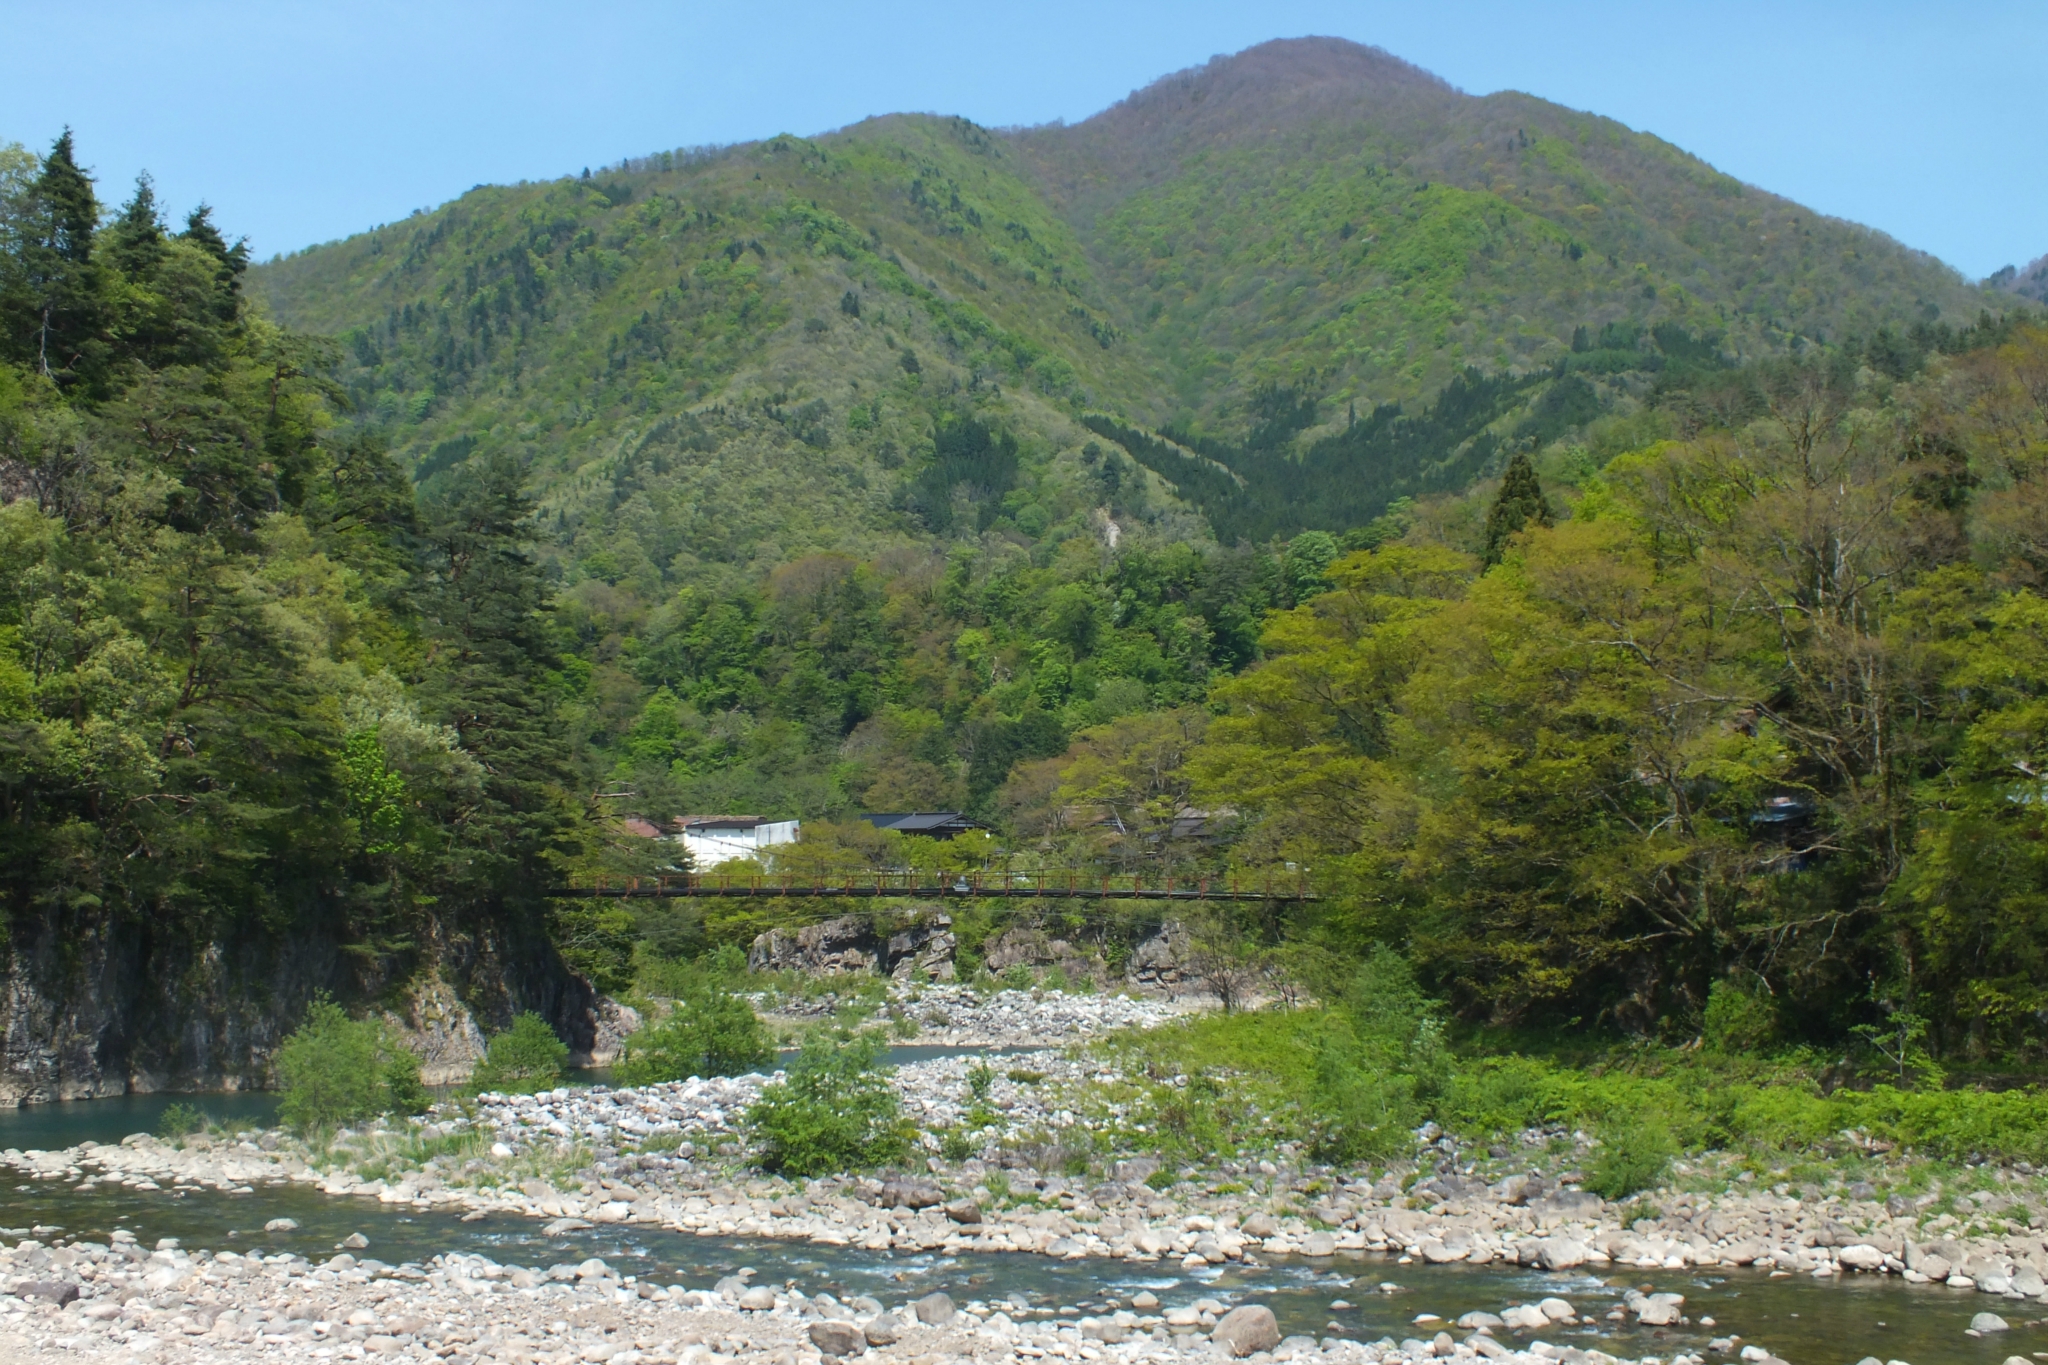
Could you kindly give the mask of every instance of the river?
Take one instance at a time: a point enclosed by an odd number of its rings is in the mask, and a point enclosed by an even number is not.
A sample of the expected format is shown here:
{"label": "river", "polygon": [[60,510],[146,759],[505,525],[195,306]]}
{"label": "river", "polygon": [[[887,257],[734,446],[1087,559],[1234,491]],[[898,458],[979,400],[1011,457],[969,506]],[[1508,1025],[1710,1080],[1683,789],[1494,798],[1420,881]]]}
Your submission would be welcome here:
{"label": "river", "polygon": [[[368,1238],[367,1255],[395,1264],[448,1251],[482,1253],[502,1263],[542,1266],[598,1256],[627,1273],[701,1288],[746,1266],[763,1281],[899,1302],[939,1288],[964,1301],[1023,1301],[1042,1314],[1081,1310],[1148,1289],[1169,1306],[1210,1295],[1226,1303],[1253,1297],[1273,1307],[1285,1332],[1365,1338],[1431,1336],[1443,1323],[1416,1325],[1418,1314],[1458,1315],[1557,1294],[1587,1313],[1601,1313],[1625,1285],[1683,1293],[1693,1322],[1710,1315],[1718,1325],[1658,1332],[1610,1324],[1545,1333],[1546,1339],[1632,1356],[1704,1349],[1711,1336],[1733,1334],[1768,1347],[1795,1365],[1847,1365],[1868,1356],[1923,1365],[1999,1365],[2011,1355],[2048,1350],[2048,1331],[2021,1324],[2034,1305],[1870,1275],[1822,1281],[1745,1271],[1629,1271],[1623,1274],[1549,1274],[1512,1267],[1397,1265],[1385,1258],[1354,1254],[1319,1260],[1283,1257],[1257,1269],[1233,1265],[1189,1272],[1170,1262],[1142,1264],[1102,1259],[1063,1261],[1035,1255],[879,1253],[790,1241],[729,1239],[630,1226],[599,1227],[546,1237],[540,1221],[498,1216],[467,1224],[456,1215],[393,1208],[367,1199],[326,1197],[305,1187],[279,1184],[238,1195],[205,1190],[141,1192],[110,1184],[81,1195],[59,1181],[25,1181],[0,1189],[0,1230],[10,1237],[104,1239],[123,1227],[148,1244],[172,1236],[189,1248],[288,1251],[323,1260],[351,1232]],[[1980,1340],[1963,1335],[1972,1314],[2004,1309],[2015,1330]],[[265,1235],[264,1223],[281,1217],[299,1222],[293,1233]]]}
{"label": "river", "polygon": [[[1597,1318],[1626,1286],[1682,1293],[1694,1325],[1665,1332],[1607,1323],[1546,1333],[1546,1339],[1633,1356],[1704,1350],[1710,1338],[1735,1334],[1799,1365],[1851,1365],[1867,1356],[1922,1365],[2001,1365],[2009,1356],[2048,1352],[2048,1330],[2033,1322],[2040,1305],[1865,1274],[1820,1280],[1745,1270],[1614,1270],[1606,1274],[1547,1274],[1511,1266],[1406,1265],[1365,1253],[1188,1271],[1171,1262],[1063,1261],[1023,1254],[872,1252],[769,1239],[737,1240],[615,1224],[544,1237],[541,1221],[494,1215],[478,1222],[278,1183],[239,1195],[206,1190],[137,1191],[110,1183],[80,1194],[61,1181],[19,1180],[0,1187],[0,1231],[11,1237],[104,1239],[121,1227],[148,1243],[171,1236],[190,1248],[290,1251],[321,1260],[352,1232],[369,1238],[368,1255],[395,1264],[453,1251],[484,1254],[504,1263],[541,1266],[598,1255],[627,1273],[701,1288],[745,1266],[765,1281],[898,1302],[939,1288],[964,1301],[1024,1301],[1038,1314],[1081,1311],[1149,1289],[1168,1307],[1206,1296],[1229,1302],[1252,1297],[1273,1307],[1285,1332],[1375,1339],[1430,1335],[1462,1313],[1557,1295]],[[106,1142],[149,1129],[171,1102],[194,1103],[227,1127],[264,1127],[274,1121],[275,1095],[247,1093],[132,1096],[0,1110],[0,1148],[62,1148],[88,1139]],[[2005,1315],[2014,1330],[1980,1339],[1963,1335],[1973,1314],[1988,1310]],[[976,1049],[904,1047],[889,1056],[897,1064]],[[266,1236],[264,1224],[279,1217],[297,1220],[297,1232]],[[1423,1313],[1438,1314],[1446,1323],[1416,1324]]]}

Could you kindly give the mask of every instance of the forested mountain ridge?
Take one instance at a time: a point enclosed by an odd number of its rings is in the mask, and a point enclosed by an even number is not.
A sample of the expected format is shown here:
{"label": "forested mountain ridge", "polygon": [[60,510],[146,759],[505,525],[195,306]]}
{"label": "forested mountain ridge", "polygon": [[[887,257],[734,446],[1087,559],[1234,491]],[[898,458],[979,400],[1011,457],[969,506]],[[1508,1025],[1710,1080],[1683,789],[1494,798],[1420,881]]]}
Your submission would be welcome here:
{"label": "forested mountain ridge", "polygon": [[1986,287],[2040,303],[2048,304],[2048,255],[2043,255],[2021,267],[2006,266],[1985,280]]}
{"label": "forested mountain ridge", "polygon": [[[935,421],[965,405],[1018,433],[1026,466],[1050,482],[1010,497],[1057,513],[1086,409],[1233,444],[1260,436],[1262,395],[1281,388],[1293,403],[1283,445],[1399,400],[1414,409],[1464,370],[1519,374],[1554,367],[1581,333],[1627,338],[1594,381],[1598,402],[1625,406],[1663,359],[1649,338],[1658,328],[1737,359],[1879,329],[1971,320],[1990,298],[1929,257],[1735,182],[1655,138],[1517,94],[1474,99],[1372,48],[1312,39],[1271,43],[1164,80],[1082,124],[995,134],[961,120],[895,115],[812,139],[784,137],[698,156],[650,157],[587,179],[475,191],[443,209],[256,269],[255,286],[290,326],[344,336],[350,392],[426,479],[471,449],[516,448],[564,527],[591,520],[613,531],[616,476],[665,417],[691,415],[644,447],[665,472],[626,480],[647,504],[686,486],[697,509],[686,536],[667,510],[625,528],[660,568],[689,542],[682,568],[768,562],[799,550],[915,541],[933,528],[909,506],[906,486],[927,470]],[[1316,498],[1293,497],[1273,531],[1323,525]],[[765,494],[778,504],[774,531],[753,514]]]}
{"label": "forested mountain ridge", "polygon": [[1131,318],[1134,338],[1156,353],[1177,385],[1175,418],[1217,419],[1260,381],[1301,385],[1329,403],[1371,404],[1431,394],[1468,363],[1490,371],[1551,363],[1577,327],[1676,325],[1718,339],[1736,357],[1914,322],[1972,319],[1986,297],[1933,257],[1742,183],[1654,136],[1513,91],[1476,99],[1383,52],[1335,39],[1271,42],[1163,79],[1079,125],[1024,130],[1014,136]]}

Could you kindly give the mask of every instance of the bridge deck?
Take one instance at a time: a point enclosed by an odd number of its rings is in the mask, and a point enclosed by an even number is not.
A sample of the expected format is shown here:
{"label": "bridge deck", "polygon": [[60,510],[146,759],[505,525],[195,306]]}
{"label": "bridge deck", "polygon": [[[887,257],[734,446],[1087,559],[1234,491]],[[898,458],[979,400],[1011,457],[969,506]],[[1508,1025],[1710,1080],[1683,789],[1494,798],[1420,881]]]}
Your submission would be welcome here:
{"label": "bridge deck", "polygon": [[788,876],[696,874],[598,880],[558,888],[548,894],[558,898],[774,897],[783,898],[841,897],[864,898],[1001,898],[1194,901],[1307,901],[1317,899],[1304,877],[1293,875],[1259,878],[1165,878],[1148,883],[1144,878],[1060,872],[1028,877],[1020,874],[970,873],[947,878],[901,873],[867,873],[826,880]]}

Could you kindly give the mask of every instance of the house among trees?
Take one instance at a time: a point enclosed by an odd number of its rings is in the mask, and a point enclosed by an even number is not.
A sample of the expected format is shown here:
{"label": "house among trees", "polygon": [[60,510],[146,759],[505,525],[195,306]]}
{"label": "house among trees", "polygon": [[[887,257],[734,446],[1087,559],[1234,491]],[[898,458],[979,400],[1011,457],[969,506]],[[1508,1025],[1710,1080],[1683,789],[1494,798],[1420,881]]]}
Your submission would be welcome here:
{"label": "house among trees", "polygon": [[955,811],[935,812],[903,812],[862,814],[860,818],[876,828],[946,840],[968,831],[990,828],[985,824]]}
{"label": "house among trees", "polygon": [[800,822],[796,820],[770,821],[754,815],[680,816],[675,823],[688,852],[693,870],[702,870],[735,860],[760,858],[763,850],[775,845],[795,843],[799,836]]}
{"label": "house among trees", "polygon": [[666,832],[647,820],[635,816],[622,821],[622,827],[634,836],[683,843],[691,870],[702,871],[736,860],[761,858],[762,852],[772,846],[797,842],[801,823],[796,820],[771,821],[755,815],[698,815],[675,817]]}

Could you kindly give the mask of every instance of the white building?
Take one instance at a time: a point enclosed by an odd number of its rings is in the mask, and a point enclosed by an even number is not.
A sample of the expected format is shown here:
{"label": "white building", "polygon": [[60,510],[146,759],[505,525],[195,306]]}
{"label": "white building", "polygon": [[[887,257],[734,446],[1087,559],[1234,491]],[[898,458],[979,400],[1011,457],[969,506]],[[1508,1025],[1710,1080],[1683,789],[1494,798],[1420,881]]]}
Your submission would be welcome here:
{"label": "white building", "polygon": [[775,845],[794,843],[798,839],[800,822],[796,820],[771,821],[755,816],[736,815],[732,816],[685,816],[676,822],[679,837],[688,852],[691,870],[701,872],[731,861],[746,859],[764,860],[763,851]]}

